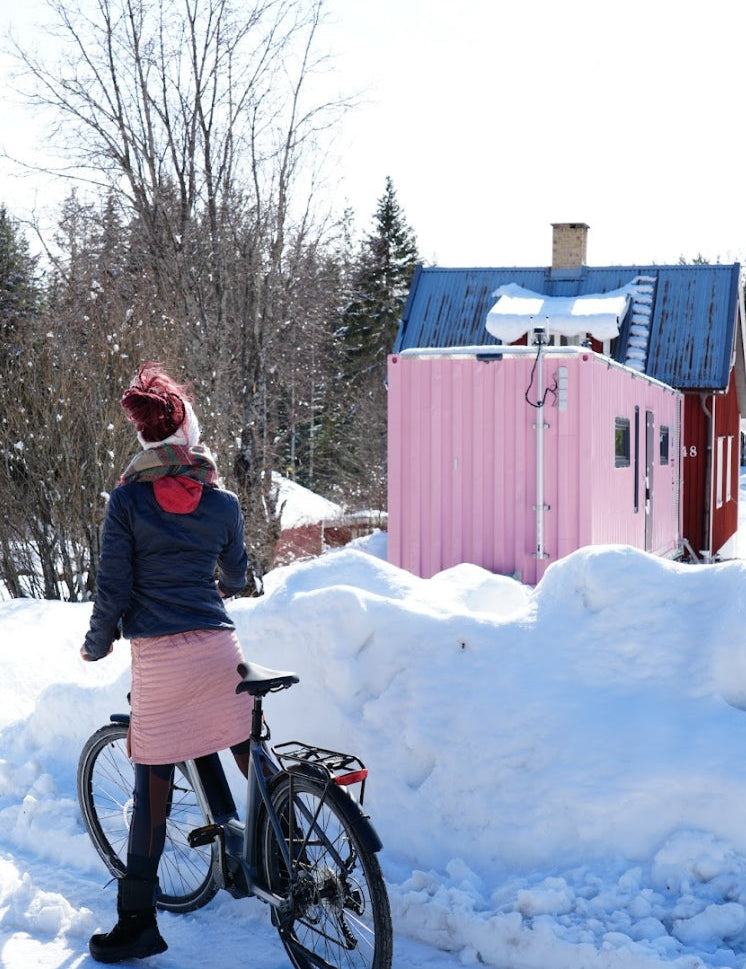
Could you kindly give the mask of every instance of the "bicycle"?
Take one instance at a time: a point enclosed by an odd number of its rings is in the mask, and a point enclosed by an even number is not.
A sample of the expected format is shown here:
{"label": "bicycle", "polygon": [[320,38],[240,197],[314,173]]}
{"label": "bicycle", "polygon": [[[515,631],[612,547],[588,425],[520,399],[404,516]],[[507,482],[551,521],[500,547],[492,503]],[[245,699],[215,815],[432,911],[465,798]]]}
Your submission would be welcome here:
{"label": "bicycle", "polygon": [[[393,950],[390,906],[377,854],[383,845],[362,806],[368,771],[357,757],[293,741],[271,747],[263,716],[263,698],[300,682],[295,673],[267,669],[254,663],[237,668],[241,679],[236,690],[253,696],[245,820],[240,822],[218,755],[177,764],[169,800],[166,845],[160,864],[158,907],[171,912],[190,912],[208,903],[220,888],[237,898],[254,896],[270,906],[272,922],[294,968],[301,969],[390,969]],[[77,770],[78,797],[85,826],[100,857],[115,878],[124,875],[134,775],[125,747],[130,715],[115,714],[84,743]]]}

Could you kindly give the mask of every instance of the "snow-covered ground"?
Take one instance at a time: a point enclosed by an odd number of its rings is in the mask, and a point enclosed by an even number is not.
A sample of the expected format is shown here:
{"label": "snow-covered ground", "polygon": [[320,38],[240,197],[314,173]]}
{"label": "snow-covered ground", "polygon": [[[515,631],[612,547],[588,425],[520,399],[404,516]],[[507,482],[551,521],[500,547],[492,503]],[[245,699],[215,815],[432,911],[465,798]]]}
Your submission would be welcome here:
{"label": "snow-covered ground", "polygon": [[[299,739],[357,752],[372,770],[365,800],[385,845],[381,857],[395,917],[395,969],[436,969],[481,964],[511,969],[687,969],[743,966],[746,959],[746,562],[684,567],[622,547],[587,548],[552,566],[535,591],[467,564],[422,581],[387,564],[381,538],[270,574],[265,598],[231,605],[248,659],[300,672],[301,686],[269,700],[268,715],[276,740]],[[101,663],[84,665],[77,656],[91,606],[19,600],[0,603],[3,660],[0,684],[0,943],[3,969],[73,969],[94,966],[86,950],[90,933],[113,922],[115,892],[83,829],[75,797],[75,765],[84,738],[124,704],[129,682],[127,643]],[[234,900],[223,893],[197,913],[159,919],[170,950],[147,963],[159,969],[197,969],[235,965],[280,969],[289,964],[260,902]]]}

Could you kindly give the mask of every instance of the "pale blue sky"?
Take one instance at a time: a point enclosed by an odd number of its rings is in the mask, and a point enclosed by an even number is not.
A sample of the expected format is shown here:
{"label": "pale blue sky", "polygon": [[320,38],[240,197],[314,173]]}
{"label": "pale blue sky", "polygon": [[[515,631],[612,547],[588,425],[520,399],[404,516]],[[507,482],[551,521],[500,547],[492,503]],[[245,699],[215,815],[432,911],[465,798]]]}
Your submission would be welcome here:
{"label": "pale blue sky", "polygon": [[[746,255],[746,206],[743,195],[743,39],[746,34],[746,5],[727,0],[696,4],[666,0],[630,0],[618,6],[596,0],[525,0],[521,3],[470,0],[326,0],[329,21],[320,37],[337,58],[331,84],[343,91],[364,91],[364,102],[348,115],[339,136],[340,180],[335,183],[334,202],[353,206],[361,229],[368,226],[387,174],[391,175],[423,256],[442,265],[547,265],[551,258],[551,222],[582,221],[589,223],[588,261],[593,265],[677,261],[680,254],[732,261]],[[13,210],[5,168],[0,160],[0,191]],[[10,14],[24,30],[30,14]]]}

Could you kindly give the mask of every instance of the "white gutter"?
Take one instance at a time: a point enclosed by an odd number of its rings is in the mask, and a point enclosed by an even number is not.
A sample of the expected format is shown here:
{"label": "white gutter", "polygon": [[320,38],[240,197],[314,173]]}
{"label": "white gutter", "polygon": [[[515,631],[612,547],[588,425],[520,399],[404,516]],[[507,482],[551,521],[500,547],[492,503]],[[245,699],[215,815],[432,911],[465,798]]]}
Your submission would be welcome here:
{"label": "white gutter", "polygon": [[[473,345],[450,347],[415,347],[407,348],[397,352],[394,356],[403,357],[451,357],[474,356],[484,357],[493,356],[499,357],[507,355],[527,355],[534,356],[536,352],[535,346],[521,345],[498,345],[491,344],[487,345]],[[580,353],[591,353],[595,352],[586,348],[571,346],[552,346],[547,348],[551,354],[568,355],[576,355]]]}
{"label": "white gutter", "polygon": [[[454,359],[465,357],[477,357],[484,360],[490,357],[517,356],[525,355],[536,356],[536,345],[491,345],[473,345],[453,347],[414,347],[403,349],[392,355],[393,357],[412,358],[431,358]],[[592,355],[601,358],[607,367],[622,370],[648,383],[662,388],[674,394],[681,394],[676,389],[646,374],[640,372],[605,355],[586,347],[570,346],[555,346],[547,345],[544,351],[545,355],[553,356],[576,356],[582,354]]]}

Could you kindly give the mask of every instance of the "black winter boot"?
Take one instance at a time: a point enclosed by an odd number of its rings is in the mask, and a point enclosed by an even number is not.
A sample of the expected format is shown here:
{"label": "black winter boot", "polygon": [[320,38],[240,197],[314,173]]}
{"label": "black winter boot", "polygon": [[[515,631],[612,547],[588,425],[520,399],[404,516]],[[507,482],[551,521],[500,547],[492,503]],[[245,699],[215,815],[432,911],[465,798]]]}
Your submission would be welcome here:
{"label": "black winter boot", "polygon": [[90,955],[96,960],[105,963],[114,963],[127,959],[142,958],[166,951],[167,945],[157,927],[155,908],[157,881],[152,879],[144,880],[125,876],[119,880],[117,909],[119,921],[109,933],[92,935],[89,944]]}

